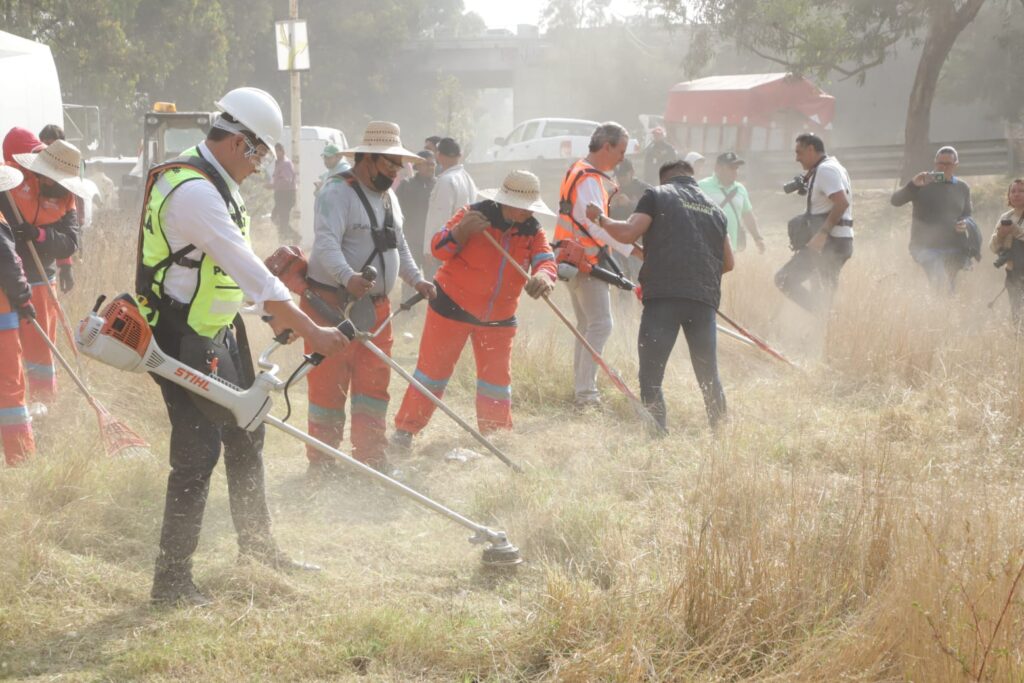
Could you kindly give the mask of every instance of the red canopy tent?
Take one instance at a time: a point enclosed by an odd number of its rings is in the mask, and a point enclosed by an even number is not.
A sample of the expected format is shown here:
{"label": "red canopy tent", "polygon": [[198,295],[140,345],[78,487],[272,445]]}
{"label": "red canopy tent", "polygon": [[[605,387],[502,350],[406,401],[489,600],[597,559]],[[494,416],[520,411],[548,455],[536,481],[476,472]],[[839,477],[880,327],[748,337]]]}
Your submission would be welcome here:
{"label": "red canopy tent", "polygon": [[[836,100],[805,78],[783,73],[715,76],[679,83],[670,90],[666,108],[665,121],[677,143],[704,152],[714,152],[725,149],[774,148],[773,140],[783,140],[806,130],[820,134],[831,129]],[[787,146],[792,140],[784,140]]]}

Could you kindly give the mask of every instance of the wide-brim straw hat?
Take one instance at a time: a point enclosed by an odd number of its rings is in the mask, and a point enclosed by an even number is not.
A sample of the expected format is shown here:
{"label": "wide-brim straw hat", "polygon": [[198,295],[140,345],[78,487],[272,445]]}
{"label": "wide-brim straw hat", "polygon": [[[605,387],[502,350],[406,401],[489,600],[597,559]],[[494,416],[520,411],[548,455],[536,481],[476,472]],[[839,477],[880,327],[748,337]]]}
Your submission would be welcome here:
{"label": "wide-brim straw hat", "polygon": [[18,169],[11,166],[4,165],[0,165],[0,192],[6,192],[19,186],[23,181],[23,173]]}
{"label": "wide-brim straw hat", "polygon": [[500,188],[480,190],[479,196],[503,205],[549,216],[556,216],[541,199],[540,182],[537,176],[527,171],[516,170],[509,173],[504,180]]}
{"label": "wide-brim straw hat", "polygon": [[372,121],[367,125],[360,145],[342,151],[343,155],[350,156],[359,153],[386,155],[402,157],[403,162],[418,162],[423,160],[416,153],[407,149],[402,145],[400,138],[400,127],[395,123],[383,121]]}
{"label": "wide-brim straw hat", "polygon": [[46,177],[58,183],[77,196],[86,198],[89,194],[81,178],[82,168],[80,151],[72,144],[64,140],[57,140],[38,152],[18,154],[13,155],[14,160],[25,169]]}

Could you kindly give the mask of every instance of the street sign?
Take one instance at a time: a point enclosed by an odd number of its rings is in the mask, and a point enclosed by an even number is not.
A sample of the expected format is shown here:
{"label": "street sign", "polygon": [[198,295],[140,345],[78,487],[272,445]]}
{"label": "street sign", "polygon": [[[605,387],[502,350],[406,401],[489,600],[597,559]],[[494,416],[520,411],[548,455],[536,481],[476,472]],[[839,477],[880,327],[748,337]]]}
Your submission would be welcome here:
{"label": "street sign", "polygon": [[275,35],[278,67],[279,71],[304,71],[310,69],[310,60],[306,21],[294,19],[275,22]]}

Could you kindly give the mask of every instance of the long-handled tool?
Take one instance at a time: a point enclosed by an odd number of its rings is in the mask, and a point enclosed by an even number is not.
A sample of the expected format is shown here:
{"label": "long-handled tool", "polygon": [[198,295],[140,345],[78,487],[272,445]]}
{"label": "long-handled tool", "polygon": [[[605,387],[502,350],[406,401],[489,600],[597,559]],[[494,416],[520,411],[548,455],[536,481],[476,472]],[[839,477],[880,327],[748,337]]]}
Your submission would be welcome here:
{"label": "long-handled tool", "polygon": [[[79,353],[74,341],[74,337],[65,312],[58,298],[55,285],[48,281],[48,290],[58,312],[60,324],[77,362]],[[46,279],[46,272],[34,244],[28,240],[26,244],[40,277]],[[7,190],[6,196],[12,210],[14,220],[21,223],[23,219],[12,195]],[[42,336],[46,336],[44,331]]]}
{"label": "long-handled tool", "polygon": [[759,348],[773,357],[795,368],[799,369],[799,367],[787,358],[780,352],[776,350],[769,345],[764,340],[745,329],[738,324],[719,310],[716,309],[716,313],[727,323],[731,326],[738,332],[752,342]]}
{"label": "long-handled tool", "polygon": [[716,326],[718,332],[738,341],[750,347],[757,348],[756,344],[748,338],[721,325]]}
{"label": "long-handled tool", "polygon": [[[360,343],[379,359],[392,369],[473,437],[488,450],[516,472],[523,472],[522,468],[510,459],[490,441],[460,417],[438,397],[371,341],[385,328],[386,322],[372,332],[363,332],[351,325],[353,340]],[[306,296],[306,301],[326,320],[332,322],[337,320],[338,314],[322,299],[309,290],[312,296]],[[320,360],[317,354],[311,354],[306,361],[315,366]],[[413,302],[409,307],[417,303]]]}
{"label": "long-handled tool", "polygon": [[83,394],[96,413],[105,449],[108,456],[114,456],[127,448],[137,448],[148,449],[148,445],[145,440],[125,424],[117,419],[96,399],[47,335],[38,322],[33,318],[32,323],[60,364],[66,371]]}
{"label": "long-handled tool", "polygon": [[[153,339],[152,332],[131,296],[122,294],[99,313],[104,298],[100,297],[92,313],[81,322],[77,341],[83,354],[119,369],[132,372],[149,372],[201,396],[230,411],[239,427],[250,431],[265,423],[298,439],[319,451],[342,462],[390,489],[402,495],[472,531],[470,543],[485,544],[482,561],[485,567],[498,569],[514,567],[522,562],[518,549],[509,542],[505,532],[491,529],[464,516],[269,414],[272,405],[271,392],[281,390],[286,383],[277,377],[279,367],[270,361],[270,355],[280,346],[276,342],[260,355],[258,365],[261,371],[250,388],[243,390],[214,375],[207,375],[164,354]],[[348,336],[354,337],[356,332],[350,321],[346,320],[338,327]],[[313,366],[307,364],[298,374],[309,371]]]}
{"label": "long-handled tool", "polygon": [[417,304],[425,299],[424,294],[416,293],[408,299],[400,304],[398,308],[392,311],[389,315],[373,332],[369,334],[369,338],[376,338],[395,317],[401,313],[409,310]]}
{"label": "long-handled tool", "polygon": [[991,310],[997,302],[1001,297],[1007,290],[1005,283],[1003,287],[997,294],[988,304],[987,307]]}
{"label": "long-handled tool", "polygon": [[[629,388],[618,373],[607,363],[593,346],[587,341],[585,337],[547,295],[542,297],[560,320],[567,326],[577,339],[591,355],[597,365],[602,368],[617,389],[626,396],[638,415],[657,433],[665,430],[658,423],[641,401]],[[531,279],[529,274],[487,231],[480,232],[497,249],[504,255],[506,261],[526,280]]]}

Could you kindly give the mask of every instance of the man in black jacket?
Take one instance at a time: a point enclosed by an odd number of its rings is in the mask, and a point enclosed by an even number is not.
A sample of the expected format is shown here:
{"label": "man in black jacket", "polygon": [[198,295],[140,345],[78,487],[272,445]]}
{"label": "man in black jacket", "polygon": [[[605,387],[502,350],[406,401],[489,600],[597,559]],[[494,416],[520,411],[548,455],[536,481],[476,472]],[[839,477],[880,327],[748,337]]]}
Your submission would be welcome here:
{"label": "man in black jacket", "polygon": [[717,426],[726,415],[726,400],[718,374],[716,350],[716,313],[720,300],[722,274],[733,269],[734,258],[727,234],[727,222],[723,212],[704,195],[693,176],[693,169],[686,161],[676,160],[662,166],[659,174],[662,185],[645,191],[632,215],[625,222],[608,219],[596,204],[588,204],[587,215],[617,240],[627,244],[644,237],[644,262],[639,275],[644,307],[638,340],[641,398],[664,430],[666,411],[661,387],[667,362],[681,327],[686,338],[694,371],[701,389],[710,425]]}
{"label": "man in black jacket", "polygon": [[892,195],[891,202],[894,207],[912,203],[911,239],[909,249],[914,259],[924,270],[934,291],[954,292],[956,275],[965,267],[970,256],[969,229],[973,222],[969,185],[953,174],[958,165],[957,149],[946,145],[936,152],[933,171],[920,172],[909,182]]}

